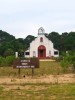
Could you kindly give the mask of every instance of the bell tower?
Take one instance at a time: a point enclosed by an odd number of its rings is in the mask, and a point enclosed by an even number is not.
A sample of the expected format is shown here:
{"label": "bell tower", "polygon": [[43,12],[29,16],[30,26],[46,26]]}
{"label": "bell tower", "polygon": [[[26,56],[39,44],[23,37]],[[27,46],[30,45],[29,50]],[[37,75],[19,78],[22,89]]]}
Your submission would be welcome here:
{"label": "bell tower", "polygon": [[45,31],[43,27],[40,27],[38,30],[38,35],[44,35],[45,33]]}

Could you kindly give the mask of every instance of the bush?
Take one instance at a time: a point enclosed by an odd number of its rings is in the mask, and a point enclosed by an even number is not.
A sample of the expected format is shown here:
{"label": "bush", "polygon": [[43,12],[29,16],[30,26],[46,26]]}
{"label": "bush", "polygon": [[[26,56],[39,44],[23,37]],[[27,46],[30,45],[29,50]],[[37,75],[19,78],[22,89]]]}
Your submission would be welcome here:
{"label": "bush", "polygon": [[4,59],[1,55],[0,58],[0,66],[2,66],[2,64],[4,60]]}
{"label": "bush", "polygon": [[0,57],[0,66],[11,66],[12,65],[15,58],[15,56],[7,56],[6,58],[4,57]]}
{"label": "bush", "polygon": [[66,60],[62,60],[61,62],[61,66],[63,69],[64,74],[67,70],[69,66],[69,62]]}
{"label": "bush", "polygon": [[7,66],[11,66],[12,65],[15,58],[15,56],[7,56],[5,60]]}
{"label": "bush", "polygon": [[63,60],[63,56],[58,56],[60,57],[54,57],[53,59],[57,61],[57,62],[61,62],[59,61]]}

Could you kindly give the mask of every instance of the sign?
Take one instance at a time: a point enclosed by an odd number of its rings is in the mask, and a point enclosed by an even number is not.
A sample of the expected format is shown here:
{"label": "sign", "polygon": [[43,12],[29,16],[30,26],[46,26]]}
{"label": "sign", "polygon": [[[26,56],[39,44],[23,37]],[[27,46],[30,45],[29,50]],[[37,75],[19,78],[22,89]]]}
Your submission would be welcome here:
{"label": "sign", "polygon": [[14,62],[13,63],[13,67],[16,68],[39,68],[39,59],[37,58],[32,58],[28,59],[24,58],[16,58]]}

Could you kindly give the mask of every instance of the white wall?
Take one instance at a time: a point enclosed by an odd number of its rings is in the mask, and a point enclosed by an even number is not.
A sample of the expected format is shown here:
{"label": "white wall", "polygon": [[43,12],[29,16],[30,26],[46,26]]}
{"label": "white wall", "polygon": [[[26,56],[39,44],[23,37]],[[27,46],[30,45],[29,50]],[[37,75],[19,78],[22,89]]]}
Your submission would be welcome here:
{"label": "white wall", "polygon": [[[54,56],[54,50],[53,43],[44,36],[46,35],[38,35],[38,36],[35,40],[30,43],[30,57],[33,57],[33,51],[37,52],[36,53],[36,57],[38,57],[38,48],[40,45],[44,45],[46,48],[46,57],[49,57],[49,51],[51,51],[51,56]],[[40,42],[40,37],[43,37],[43,42]]]}

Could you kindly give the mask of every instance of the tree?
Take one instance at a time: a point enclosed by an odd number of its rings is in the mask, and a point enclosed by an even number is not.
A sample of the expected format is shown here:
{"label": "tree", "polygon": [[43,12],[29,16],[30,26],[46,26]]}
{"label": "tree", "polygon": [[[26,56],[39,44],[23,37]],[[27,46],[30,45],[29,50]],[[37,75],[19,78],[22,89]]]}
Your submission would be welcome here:
{"label": "tree", "polygon": [[54,43],[54,47],[59,50],[60,46],[60,37],[59,33],[55,32],[51,32],[50,34],[49,32],[48,39],[50,40]]}
{"label": "tree", "polygon": [[[20,38],[16,39],[15,37],[4,31],[0,30],[0,56],[7,55],[7,53],[10,49],[11,50],[14,52],[17,52],[15,51],[20,52],[24,52],[27,48],[28,50],[28,46],[29,47],[31,42],[37,37],[30,35],[29,35],[24,39]],[[46,33],[45,35],[48,39],[52,41],[54,45],[54,48],[58,49],[61,55],[62,52],[70,51],[74,51],[75,49],[75,32],[68,32],[70,33],[65,32],[60,35],[59,34],[58,32],[52,32],[48,34]]]}
{"label": "tree", "polygon": [[30,43],[35,39],[35,37],[31,35],[28,35],[24,40],[25,45],[26,43],[26,48],[28,48]]}
{"label": "tree", "polygon": [[4,53],[5,58],[7,56],[9,56],[14,55],[14,51],[11,49],[7,49]]}

